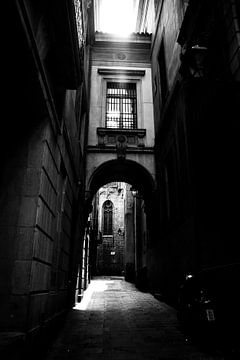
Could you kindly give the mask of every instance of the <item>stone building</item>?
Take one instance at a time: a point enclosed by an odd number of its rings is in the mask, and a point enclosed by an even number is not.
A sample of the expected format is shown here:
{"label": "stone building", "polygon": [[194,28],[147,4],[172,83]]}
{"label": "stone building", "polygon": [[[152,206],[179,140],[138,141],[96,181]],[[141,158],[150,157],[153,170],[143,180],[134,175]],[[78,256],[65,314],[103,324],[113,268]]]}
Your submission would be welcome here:
{"label": "stone building", "polygon": [[89,108],[89,85],[88,81],[89,67],[89,52],[88,35],[89,21],[87,3],[76,1],[50,1],[35,2],[36,1],[11,1],[8,5],[8,14],[11,19],[11,29],[8,34],[8,47],[6,51],[8,62],[7,67],[9,74],[7,81],[6,93],[8,97],[5,104],[8,115],[1,133],[0,218],[0,305],[1,331],[19,332],[33,338],[44,328],[58,320],[68,308],[74,304],[74,291],[76,280],[77,268],[81,261],[80,253],[82,246],[86,215],[84,214],[85,148]]}
{"label": "stone building", "polygon": [[239,1],[206,1],[155,1],[155,14],[157,21],[152,37],[151,65],[152,71],[155,132],[155,151],[157,182],[156,198],[157,208],[155,221],[158,225],[158,236],[155,240],[152,263],[155,263],[153,278],[154,286],[171,298],[175,297],[176,286],[183,273],[216,265],[235,262],[239,262],[236,237],[239,232],[237,223],[240,194],[238,183],[240,179],[236,166],[239,154],[238,144],[239,124],[237,120],[239,112],[240,48],[239,27]]}
{"label": "stone building", "polygon": [[95,275],[125,276],[126,281],[135,282],[137,286],[143,289],[147,288],[147,253],[148,231],[146,218],[145,205],[144,201],[140,193],[129,184],[122,182],[112,182],[100,188],[94,198],[90,222],[90,241],[91,251],[90,266],[93,277]]}
{"label": "stone building", "polygon": [[98,197],[98,236],[99,244],[97,248],[97,256],[96,263],[98,275],[118,275],[122,276],[124,272],[125,239],[124,207],[125,203],[126,183],[117,182],[108,184],[100,188],[98,192],[99,196]]}
{"label": "stone building", "polygon": [[131,187],[125,189],[125,212],[123,224],[125,245],[124,272],[127,279],[175,304],[178,284],[186,272],[240,261],[238,249],[239,228],[238,224],[240,192],[239,158],[240,46],[240,8],[238,0],[133,0],[134,30],[129,36],[108,34],[103,27],[101,9],[105,0],[72,0],[52,1],[14,0],[7,4],[7,14],[11,20],[7,26],[7,46],[4,53],[7,57],[5,96],[1,136],[0,211],[0,331],[18,332],[30,339],[59,319],[81,296],[93,273],[96,256],[97,222],[99,218],[93,211],[101,212],[99,189],[110,183],[129,183]]}

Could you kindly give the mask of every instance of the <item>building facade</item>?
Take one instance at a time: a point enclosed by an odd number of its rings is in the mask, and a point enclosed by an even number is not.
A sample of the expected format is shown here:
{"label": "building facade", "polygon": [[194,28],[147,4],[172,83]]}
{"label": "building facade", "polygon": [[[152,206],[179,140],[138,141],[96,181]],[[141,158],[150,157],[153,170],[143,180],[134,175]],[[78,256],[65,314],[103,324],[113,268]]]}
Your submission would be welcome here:
{"label": "building facade", "polygon": [[14,1],[8,4],[12,27],[9,37],[8,65],[7,94],[14,94],[14,104],[8,105],[8,116],[11,121],[7,120],[1,136],[1,169],[0,256],[1,273],[0,300],[1,331],[18,332],[33,338],[44,328],[58,319],[74,304],[74,290],[76,283],[77,264],[81,262],[80,253],[83,241],[85,216],[84,212],[85,152],[85,139],[87,134],[89,85],[88,81],[89,47],[87,43],[89,23],[87,3],[78,1],[48,2]]}
{"label": "building facade", "polygon": [[236,219],[238,212],[236,204],[239,200],[239,176],[233,163],[237,163],[238,153],[236,135],[239,131],[236,114],[239,114],[239,83],[240,69],[239,55],[240,51],[239,30],[239,5],[237,1],[155,1],[155,29],[153,33],[151,58],[152,64],[154,113],[155,125],[155,147],[157,182],[158,186],[157,215],[156,221],[159,225],[159,234],[154,247],[155,265],[154,286],[169,297],[174,298],[180,276],[185,272],[238,261],[236,234],[239,232]]}
{"label": "building facade", "polygon": [[126,188],[126,183],[117,182],[115,183],[110,183],[99,189],[98,196],[97,212],[98,216],[98,228],[96,270],[96,275],[115,275],[122,276],[124,275],[125,249],[125,234],[124,211]]}

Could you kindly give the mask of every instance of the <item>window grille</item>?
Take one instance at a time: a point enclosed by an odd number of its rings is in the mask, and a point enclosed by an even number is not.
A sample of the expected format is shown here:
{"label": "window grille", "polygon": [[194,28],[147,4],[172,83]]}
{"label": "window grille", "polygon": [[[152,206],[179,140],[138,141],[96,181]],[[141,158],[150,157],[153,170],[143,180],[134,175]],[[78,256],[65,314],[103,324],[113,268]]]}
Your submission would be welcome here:
{"label": "window grille", "polygon": [[113,205],[111,201],[109,200],[108,200],[104,202],[103,207],[103,235],[112,235],[113,231],[112,227],[113,227],[112,221],[113,209]]}
{"label": "window grille", "polygon": [[136,83],[128,83],[108,82],[107,85],[106,113],[106,128],[131,129],[136,129],[137,125],[137,114]]}

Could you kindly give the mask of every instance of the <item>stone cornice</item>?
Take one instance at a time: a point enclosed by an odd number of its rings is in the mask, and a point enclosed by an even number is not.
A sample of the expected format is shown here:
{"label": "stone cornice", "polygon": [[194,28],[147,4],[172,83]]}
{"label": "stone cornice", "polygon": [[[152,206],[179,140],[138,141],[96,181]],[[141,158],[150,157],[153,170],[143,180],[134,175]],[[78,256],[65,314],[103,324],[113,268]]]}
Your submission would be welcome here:
{"label": "stone cornice", "polygon": [[[115,146],[110,146],[103,148],[98,146],[88,145],[87,148],[87,152],[90,153],[116,153],[116,151],[117,151]],[[131,147],[127,147],[126,149],[126,153],[128,154],[132,153],[151,154],[151,155],[154,154],[154,147],[147,147],[141,148]]]}
{"label": "stone cornice", "polygon": [[146,134],[146,129],[119,129],[99,127],[97,129],[97,134],[101,136],[103,136],[109,134],[122,135],[126,135],[130,136],[132,135],[136,135],[139,137],[144,137]]}
{"label": "stone cornice", "polygon": [[[117,69],[103,68],[99,68],[98,70],[98,74],[103,75],[119,75],[136,76],[145,76],[145,70],[141,70],[123,69]],[[107,130],[109,130],[108,128]]]}
{"label": "stone cornice", "polygon": [[146,49],[150,50],[151,46],[151,35],[149,34],[144,34],[134,33],[128,37],[118,37],[111,34],[104,33],[100,33],[96,32],[95,35],[94,47],[116,48],[129,48],[132,50],[137,49],[135,50],[140,49],[141,50]]}

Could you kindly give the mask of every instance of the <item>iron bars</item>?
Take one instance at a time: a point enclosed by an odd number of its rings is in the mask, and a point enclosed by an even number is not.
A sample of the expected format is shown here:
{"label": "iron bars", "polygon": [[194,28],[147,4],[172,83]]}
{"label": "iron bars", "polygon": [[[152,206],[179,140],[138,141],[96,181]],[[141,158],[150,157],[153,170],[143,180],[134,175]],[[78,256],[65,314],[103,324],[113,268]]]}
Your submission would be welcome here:
{"label": "iron bars", "polygon": [[108,82],[107,85],[106,108],[106,128],[129,129],[137,129],[137,106],[136,89],[136,85],[137,84],[133,83]]}

